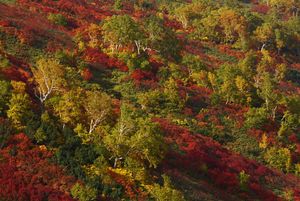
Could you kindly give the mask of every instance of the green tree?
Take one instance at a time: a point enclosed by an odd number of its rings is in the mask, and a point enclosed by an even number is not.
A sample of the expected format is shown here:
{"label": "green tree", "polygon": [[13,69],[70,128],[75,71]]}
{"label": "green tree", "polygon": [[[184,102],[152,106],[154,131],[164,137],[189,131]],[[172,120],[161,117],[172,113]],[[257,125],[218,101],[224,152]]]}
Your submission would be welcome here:
{"label": "green tree", "polygon": [[222,35],[219,30],[223,30],[222,29],[220,26],[218,18],[219,17],[218,12],[214,10],[214,11],[210,12],[212,13],[206,17],[201,19],[197,19],[193,21],[193,26],[195,29],[193,33],[191,34],[194,38],[202,40],[210,40],[216,42],[220,42],[222,38],[221,37]]}
{"label": "green tree", "polygon": [[223,64],[217,71],[218,88],[217,92],[226,102],[226,104],[231,103],[250,103],[251,101],[251,94],[252,84],[243,73],[240,68],[236,66],[228,64]]}
{"label": "green tree", "polygon": [[182,58],[182,59],[181,63],[186,67],[189,72],[190,77],[191,76],[195,73],[198,73],[203,70],[206,70],[206,66],[201,60],[199,57],[192,54],[185,54]]}
{"label": "green tree", "polygon": [[109,45],[112,50],[112,51],[117,50],[122,46],[123,46],[127,47],[136,45],[136,49],[138,53],[139,54],[140,54],[141,48],[141,42],[143,38],[143,34],[138,24],[128,15],[115,15],[105,20],[102,26],[102,30],[104,42],[109,44]]}
{"label": "green tree", "polygon": [[241,71],[241,73],[249,82],[253,82],[253,78],[255,74],[255,70],[257,60],[257,56],[253,51],[249,51],[246,55],[245,58],[239,61],[238,66]]}
{"label": "green tree", "polygon": [[287,72],[287,68],[286,64],[283,63],[281,64],[276,65],[275,74],[275,78],[277,82],[283,81],[285,79]]}
{"label": "green tree", "polygon": [[146,36],[145,40],[144,49],[147,50],[153,50],[157,52],[163,56],[168,58],[170,57],[174,59],[179,59],[180,55],[181,47],[174,31],[166,27],[163,22],[160,18],[151,16],[145,19],[143,25],[144,32]]}
{"label": "green tree", "polygon": [[179,89],[178,84],[177,84],[175,79],[171,78],[170,79],[166,81],[164,87],[165,87],[163,92],[165,97],[166,105],[165,107],[170,111],[176,112],[180,111],[184,108],[186,101],[183,97],[181,97],[179,93]]}
{"label": "green tree", "polygon": [[292,95],[294,96],[287,97],[285,98],[284,103],[286,105],[287,109],[284,113],[283,117],[281,119],[281,124],[280,128],[278,132],[278,136],[282,138],[287,139],[288,136],[294,132],[297,133],[297,129],[299,128],[300,124],[300,97],[297,95]]}
{"label": "green tree", "polygon": [[34,136],[35,140],[39,143],[46,143],[51,146],[54,146],[63,142],[64,142],[63,136],[62,136],[57,124],[57,119],[52,116],[49,112],[45,111],[41,116],[40,120],[40,124],[37,130],[35,130]]}
{"label": "green tree", "polygon": [[281,124],[280,128],[278,132],[278,135],[279,137],[287,139],[288,136],[294,131],[296,131],[300,124],[299,117],[298,115],[293,114],[288,111],[286,111],[283,116],[281,120]]}
{"label": "green tree", "polygon": [[111,99],[107,94],[97,91],[87,91],[86,93],[86,97],[85,101],[84,106],[88,119],[90,120],[89,133],[92,133],[98,125],[102,123],[108,118],[112,111]]}
{"label": "green tree", "polygon": [[257,93],[265,102],[265,106],[267,110],[271,112],[271,115],[274,120],[276,116],[277,105],[280,98],[280,96],[276,93],[275,92],[276,83],[275,81],[268,72],[264,72],[260,77],[258,83],[258,88]]}
{"label": "green tree", "polygon": [[138,102],[141,106],[141,109],[146,111],[148,113],[157,113],[161,112],[162,109],[163,111],[164,106],[165,98],[163,94],[162,94],[160,90],[152,90],[138,94]]}
{"label": "green tree", "polygon": [[143,164],[145,162],[150,166],[156,167],[164,156],[165,148],[161,132],[157,125],[145,116],[141,117],[134,112],[134,109],[130,108],[126,103],[121,106],[121,113],[118,122],[110,134],[106,135],[104,138],[104,142],[107,148],[107,149],[111,151],[114,158],[114,167],[116,167],[123,161],[128,157],[136,160]]}
{"label": "green tree", "polygon": [[280,53],[282,49],[286,46],[287,42],[287,37],[283,31],[281,30],[283,29],[275,29],[275,44],[278,51],[278,53]]}
{"label": "green tree", "polygon": [[246,18],[235,10],[227,7],[223,7],[219,9],[211,11],[209,15],[200,19],[193,20],[193,25],[195,29],[191,35],[202,40],[207,39],[217,42],[233,43],[238,41],[241,42],[245,42],[247,33],[248,24]]}

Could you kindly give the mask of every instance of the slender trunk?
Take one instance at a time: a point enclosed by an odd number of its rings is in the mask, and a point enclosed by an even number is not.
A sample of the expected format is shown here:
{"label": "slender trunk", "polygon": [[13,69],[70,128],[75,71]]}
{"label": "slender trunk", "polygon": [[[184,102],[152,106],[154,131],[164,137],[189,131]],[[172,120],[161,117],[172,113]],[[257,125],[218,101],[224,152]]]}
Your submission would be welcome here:
{"label": "slender trunk", "polygon": [[269,102],[268,97],[265,101],[267,110],[269,109]]}
{"label": "slender trunk", "polygon": [[114,161],[114,166],[112,167],[116,168],[118,160],[117,156]]}
{"label": "slender trunk", "polygon": [[140,41],[135,41],[135,43],[138,53],[138,55],[140,55],[140,51],[141,47]]}
{"label": "slender trunk", "polygon": [[118,161],[122,160],[124,158],[120,157],[116,157],[114,161],[114,163],[113,167],[116,168],[118,163]]}
{"label": "slender trunk", "polygon": [[272,111],[272,117],[273,121],[274,121],[276,117],[277,105]]}
{"label": "slender trunk", "polygon": [[229,98],[226,98],[226,104],[225,102],[226,106],[229,102]]}
{"label": "slender trunk", "polygon": [[260,51],[263,51],[266,45],[266,44],[265,42],[262,46]]}

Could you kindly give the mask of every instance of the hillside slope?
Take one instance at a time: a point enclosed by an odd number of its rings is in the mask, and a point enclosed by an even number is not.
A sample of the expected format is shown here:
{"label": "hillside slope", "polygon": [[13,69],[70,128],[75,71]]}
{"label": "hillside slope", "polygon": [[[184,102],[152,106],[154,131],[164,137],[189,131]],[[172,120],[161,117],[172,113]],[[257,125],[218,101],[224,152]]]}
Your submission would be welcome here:
{"label": "hillside slope", "polygon": [[224,201],[247,200],[300,200],[300,34],[299,1],[278,1],[267,4],[263,1],[183,1],[136,1],[108,0],[92,1],[84,0],[32,1],[28,0],[0,1],[0,197],[6,200],[74,200],[192,200]]}

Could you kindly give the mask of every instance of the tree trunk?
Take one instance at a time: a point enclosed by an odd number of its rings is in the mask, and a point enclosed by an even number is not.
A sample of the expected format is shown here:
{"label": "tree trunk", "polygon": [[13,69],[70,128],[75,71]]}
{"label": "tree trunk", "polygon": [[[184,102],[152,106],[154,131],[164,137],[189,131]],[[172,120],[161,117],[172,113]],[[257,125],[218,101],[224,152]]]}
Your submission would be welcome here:
{"label": "tree trunk", "polygon": [[276,117],[277,105],[272,111],[272,117],[273,121],[274,121]]}
{"label": "tree trunk", "polygon": [[266,44],[265,42],[262,46],[260,51],[263,51],[266,45]]}

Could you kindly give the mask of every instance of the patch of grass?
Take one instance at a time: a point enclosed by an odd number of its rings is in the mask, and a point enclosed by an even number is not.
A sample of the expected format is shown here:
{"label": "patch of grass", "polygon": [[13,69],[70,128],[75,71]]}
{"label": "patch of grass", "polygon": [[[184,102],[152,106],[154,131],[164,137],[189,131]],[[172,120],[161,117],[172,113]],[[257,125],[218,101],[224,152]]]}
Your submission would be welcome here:
{"label": "patch of grass", "polygon": [[218,58],[223,61],[228,62],[235,63],[239,60],[238,59],[232,56],[228,55],[225,54],[220,52],[219,50],[218,52],[218,49],[210,47],[204,47],[204,52],[209,55],[212,55]]}

